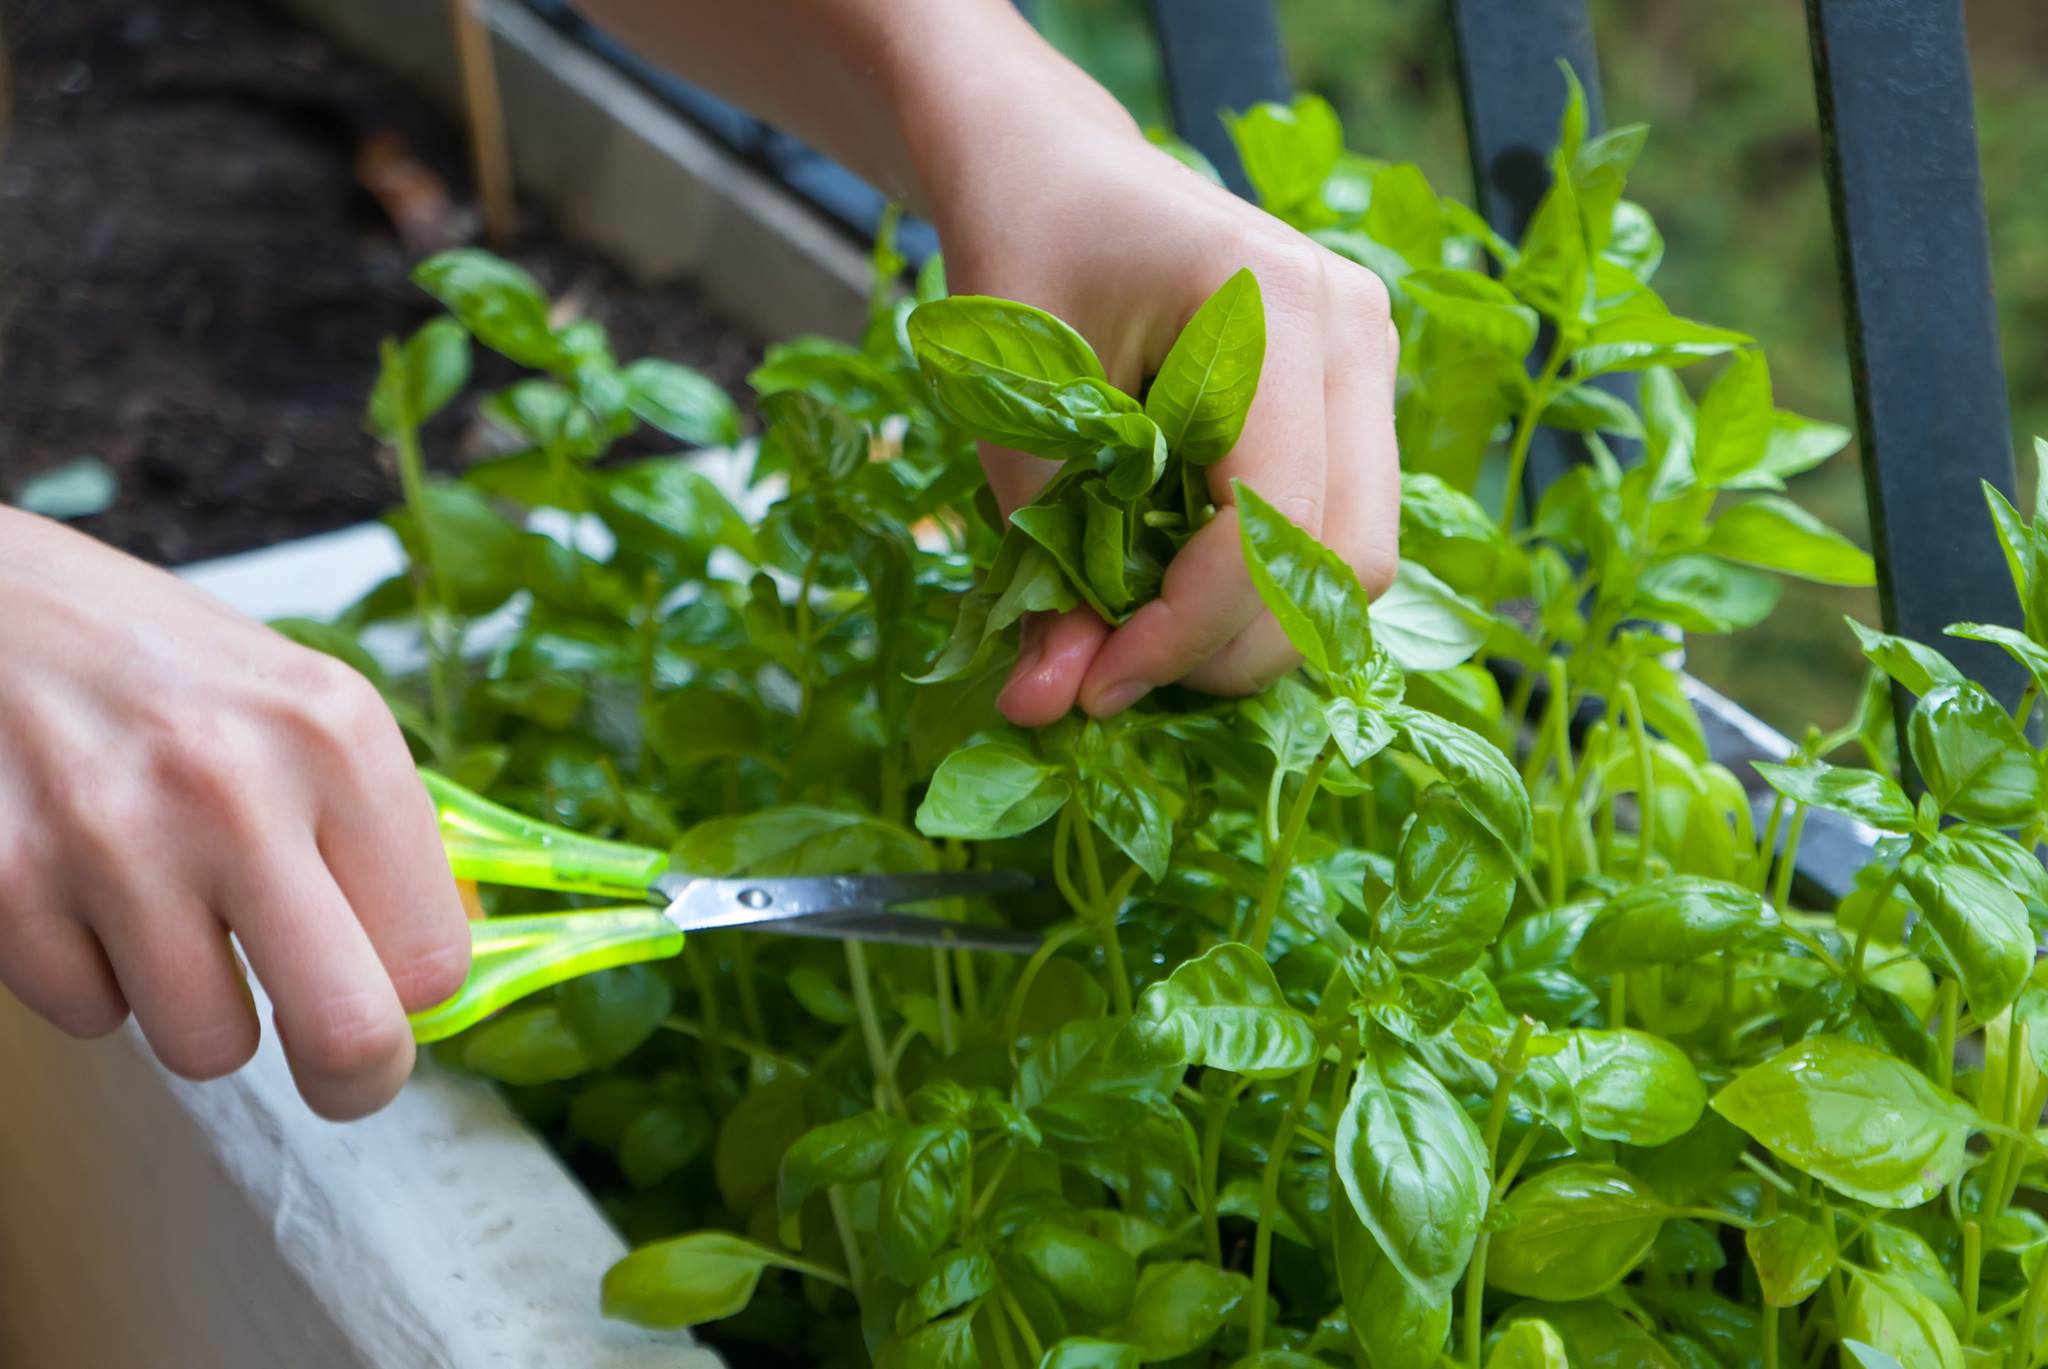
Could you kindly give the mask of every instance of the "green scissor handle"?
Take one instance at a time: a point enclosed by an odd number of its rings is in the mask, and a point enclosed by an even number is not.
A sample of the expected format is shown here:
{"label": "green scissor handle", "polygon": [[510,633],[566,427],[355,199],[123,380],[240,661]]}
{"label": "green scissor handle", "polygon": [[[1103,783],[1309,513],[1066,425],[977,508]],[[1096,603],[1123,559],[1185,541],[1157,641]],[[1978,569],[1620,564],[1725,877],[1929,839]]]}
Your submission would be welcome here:
{"label": "green scissor handle", "polygon": [[410,1017],[414,1038],[423,1043],[441,1040],[460,1032],[517,999],[572,978],[601,970],[678,954],[684,944],[684,933],[659,911],[641,907],[496,917],[472,923],[472,956],[470,976],[454,998]]}
{"label": "green scissor handle", "polygon": [[540,889],[634,898],[647,898],[651,882],[668,867],[664,851],[586,836],[526,816],[482,797],[423,767],[419,773],[436,806],[443,840],[454,875],[462,879]]}

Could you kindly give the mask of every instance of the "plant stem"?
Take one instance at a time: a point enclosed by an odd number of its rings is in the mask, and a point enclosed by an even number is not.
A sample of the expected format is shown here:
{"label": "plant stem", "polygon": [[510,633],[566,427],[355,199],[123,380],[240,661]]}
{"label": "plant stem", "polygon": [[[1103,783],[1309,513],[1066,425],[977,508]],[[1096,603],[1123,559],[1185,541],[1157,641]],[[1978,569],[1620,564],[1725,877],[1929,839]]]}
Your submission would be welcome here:
{"label": "plant stem", "polygon": [[874,1002],[865,951],[858,941],[848,940],[843,942],[856,1012],[872,1072],[875,1076],[876,1106],[880,1110],[902,1115],[903,1107],[895,1086],[894,1075]]}
{"label": "plant stem", "polygon": [[1209,1099],[1202,1135],[1202,1178],[1204,1201],[1204,1225],[1205,1251],[1211,1265],[1222,1266],[1219,1201],[1220,1155],[1228,1116],[1236,1100],[1251,1081],[1241,1077],[1234,1081],[1227,1091]]}
{"label": "plant stem", "polygon": [[829,1208],[839,1235],[850,1281],[857,1291],[865,1286],[863,1265],[858,1242],[840,1185],[827,1185],[826,1194]]}
{"label": "plant stem", "polygon": [[947,949],[941,946],[933,946],[932,957],[935,993],[937,999],[941,1040],[943,1053],[949,1057],[955,1053],[957,1046],[952,987],[951,963]]}
{"label": "plant stem", "polygon": [[[433,748],[438,758],[453,746],[453,709],[450,679],[450,647],[447,622],[452,598],[436,548],[426,497],[426,478],[408,371],[402,383],[392,387],[392,434],[403,498],[418,539],[418,560],[424,563],[425,577],[414,577],[416,601],[420,609],[423,640],[426,647],[431,714],[436,735]],[[397,342],[386,340],[383,345],[383,366],[407,371]]]}
{"label": "plant stem", "polygon": [[1757,848],[1757,861],[1755,875],[1755,889],[1761,895],[1768,890],[1775,859],[1775,850],[1777,838],[1784,816],[1786,801],[1782,794],[1774,794],[1771,810]]}
{"label": "plant stem", "polygon": [[1550,352],[1538,377],[1532,385],[1517,424],[1510,451],[1500,527],[1504,534],[1513,530],[1519,506],[1521,487],[1529,449],[1537,421],[1551,399],[1550,386],[1561,370],[1566,358],[1563,333],[1559,332],[1554,338]]}
{"label": "plant stem", "polygon": [[1963,1287],[1962,1292],[1965,1316],[1961,1339],[1965,1347],[1974,1343],[1979,1320],[1980,1288],[1982,1249],[1982,1231],[1979,1223],[1973,1219],[1962,1224],[1963,1250]]}
{"label": "plant stem", "polygon": [[651,567],[643,577],[641,611],[636,628],[636,640],[638,648],[637,679],[640,724],[637,753],[637,773],[644,783],[650,775],[653,760],[649,720],[655,697],[656,612],[660,597],[659,580]]}
{"label": "plant stem", "polygon": [[1901,880],[1903,865],[1903,860],[1893,866],[1879,890],[1856,937],[1851,963],[1851,971],[1856,977],[1861,978],[1866,959],[1867,951],[1876,922],[1889,903],[1891,894]]}
{"label": "plant stem", "polygon": [[2012,1354],[2007,1362],[2007,1369],[2032,1369],[2036,1326],[2048,1302],[2048,1258],[2043,1258],[2039,1262],[2029,1282],[2019,1314]]}
{"label": "plant stem", "polygon": [[1277,1201],[1278,1182],[1297,1121],[1309,1102],[1320,1063],[1319,1059],[1297,1073],[1295,1090],[1276,1128],[1261,1179],[1259,1216],[1255,1236],[1249,1319],[1249,1353],[1256,1357],[1264,1348],[1272,1236],[1272,1220]]}
{"label": "plant stem", "polygon": [[1937,1010],[1940,1020],[1937,1039],[1936,1080],[1944,1090],[1952,1086],[1957,1020],[1959,1009],[1957,982],[1951,978],[1944,978],[1938,988]]}
{"label": "plant stem", "polygon": [[[1483,1133],[1489,1163],[1489,1206],[1512,1173],[1498,1175],[1498,1148],[1514,1087],[1526,1064],[1526,1048],[1536,1024],[1525,1015],[1518,1020],[1502,1057]],[[1468,1369],[1479,1369],[1483,1338],[1483,1304],[1486,1262],[1491,1238],[1483,1228],[1467,1268],[1464,1295],[1464,1351]],[[1535,1133],[1526,1138],[1513,1167],[1517,1169]]]}
{"label": "plant stem", "polygon": [[1624,683],[1619,691],[1628,719],[1637,765],[1638,805],[1638,833],[1637,874],[1639,879],[1650,878],[1652,852],[1656,843],[1655,783],[1653,756],[1646,730],[1639,699],[1633,685]]}
{"label": "plant stem", "polygon": [[[1763,1369],[1779,1369],[1779,1339],[1778,1308],[1765,1299],[1760,1318],[1760,1337]],[[1778,1193],[1766,1184],[1762,1189],[1761,1214],[1763,1222],[1767,1224],[1775,1218],[1778,1210]]]}
{"label": "plant stem", "polygon": [[1307,822],[1311,808],[1334,753],[1326,747],[1309,769],[1281,832],[1278,845],[1269,856],[1265,882],[1248,944],[1262,955],[1269,938],[1295,850]]}
{"label": "plant stem", "polygon": [[686,944],[681,953],[682,964],[699,997],[703,1030],[699,1040],[703,1046],[702,1063],[707,1074],[715,1076],[724,1071],[722,1022],[716,987],[704,961],[701,946]]}
{"label": "plant stem", "polygon": [[1091,822],[1084,819],[1075,823],[1083,873],[1091,904],[1092,917],[1106,958],[1113,1002],[1119,1015],[1129,1018],[1133,1011],[1133,1000],[1117,927],[1117,918],[1122,902],[1134,880],[1134,873],[1119,881],[1114,892],[1105,889]]}
{"label": "plant stem", "polygon": [[1773,884],[1772,900],[1774,908],[1782,914],[1788,905],[1791,885],[1796,868],[1798,850],[1809,810],[1803,804],[1795,807],[1786,831],[1784,850],[1780,854]]}

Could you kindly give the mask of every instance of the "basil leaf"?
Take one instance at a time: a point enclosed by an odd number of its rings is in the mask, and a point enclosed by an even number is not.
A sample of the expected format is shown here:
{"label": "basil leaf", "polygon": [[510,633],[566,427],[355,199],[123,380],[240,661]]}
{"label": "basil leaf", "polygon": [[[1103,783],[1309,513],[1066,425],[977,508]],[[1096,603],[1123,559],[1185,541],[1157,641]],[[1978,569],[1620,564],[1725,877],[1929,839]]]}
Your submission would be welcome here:
{"label": "basil leaf", "polygon": [[835,1184],[860,1182],[877,1176],[888,1153],[906,1126],[889,1114],[873,1111],[808,1130],[790,1145],[781,1158],[776,1186],[777,1206],[780,1213],[784,1243],[797,1249],[798,1219],[803,1203],[811,1194]]}
{"label": "basil leaf", "polygon": [[1111,621],[1134,601],[1127,561],[1127,524],[1125,510],[1105,493],[1101,485],[1091,482],[1081,485],[1083,506],[1082,582]]}
{"label": "basil leaf", "polygon": [[1905,1364],[1933,1369],[1964,1369],[1964,1353],[1955,1331],[1940,1309],[1904,1280],[1890,1275],[1851,1270],[1841,1333]]}
{"label": "basil leaf", "polygon": [[628,364],[622,371],[628,409],[645,423],[685,443],[700,446],[730,446],[739,440],[741,433],[738,410],[722,387],[692,368],[653,358],[644,358]]}
{"label": "basil leaf", "polygon": [[1868,554],[1796,504],[1775,496],[1761,496],[1736,505],[1713,522],[1703,549],[1729,560],[1773,570],[1823,584],[1864,587],[1875,583],[1874,563]]}
{"label": "basil leaf", "polygon": [[440,301],[475,339],[520,365],[550,370],[568,360],[549,323],[547,300],[532,276],[516,265],[477,249],[462,248],[443,252],[420,264],[412,273],[412,281]]}
{"label": "basil leaf", "polygon": [[954,1233],[969,1148],[968,1132],[949,1121],[912,1127],[896,1138],[882,1164],[877,1234],[884,1269],[898,1282],[909,1286]]}
{"label": "basil leaf", "polygon": [[979,1303],[965,1311],[921,1327],[908,1335],[885,1340],[874,1352],[874,1369],[979,1369],[982,1357],[974,1329]]}
{"label": "basil leaf", "polygon": [[1285,214],[1314,200],[1342,153],[1342,128],[1329,103],[1318,96],[1302,95],[1289,104],[1260,102],[1241,114],[1224,113],[1224,121],[1261,206],[1276,214]]}
{"label": "basil leaf", "polygon": [[[428,321],[402,344],[387,352],[368,406],[367,427],[386,443],[394,442],[402,414],[414,429],[426,423],[451,401],[469,381],[471,370],[469,337],[453,318],[439,317]],[[61,515],[46,508],[35,508],[51,517]]]}
{"label": "basil leaf", "polygon": [[1597,385],[1582,384],[1572,386],[1558,394],[1542,411],[1539,420],[1544,426],[1572,432],[1606,432],[1629,438],[1641,438],[1644,434],[1642,419],[1628,402]]}
{"label": "basil leaf", "polygon": [[1987,1024],[2013,1002],[2025,984],[2034,963],[2036,940],[2020,898],[1993,877],[1968,866],[1938,864],[1910,856],[1901,867],[1902,882],[1924,915],[1924,924],[1937,941],[1957,976],[1973,1014]]}
{"label": "basil leaf", "polygon": [[908,326],[910,341],[921,364],[990,370],[1028,380],[1057,383],[1075,379],[1106,379],[1106,374],[1094,350],[1076,331],[1050,313],[1018,302],[982,296],[951,296],[919,305],[911,314]]}
{"label": "basil leaf", "polygon": [[1978,1125],[1974,1111],[1958,1097],[1931,1084],[1920,1072],[1886,1054],[1838,1036],[1814,1036],[1741,1073],[1711,1099],[1711,1106],[1784,1162],[1846,1196],[1883,1208],[1904,1209],[1926,1201],[1963,1173],[1969,1134]]}
{"label": "basil leaf", "polygon": [[1142,1361],[1140,1347],[1124,1342],[1115,1342],[1084,1337],[1068,1337],[1047,1348],[1037,1369],[1136,1369]]}
{"label": "basil leaf", "polygon": [[1511,290],[1480,272],[1450,268],[1428,267],[1406,273],[1401,280],[1401,288],[1438,326],[1520,361],[1534,348],[1539,321],[1536,311],[1518,302]]}
{"label": "basil leaf", "polygon": [[1639,1324],[1610,1303],[1596,1302],[1557,1303],[1529,1302],[1517,1304],[1503,1315],[1509,1326],[1527,1318],[1539,1318],[1553,1328],[1565,1343],[1569,1364],[1575,1369],[1689,1369]]}
{"label": "basil leaf", "polygon": [[1138,1008],[1138,1020],[1150,1024],[1171,1046],[1178,1062],[1222,1069],[1256,1078],[1276,1078],[1299,1071],[1313,1063],[1319,1051],[1311,1020],[1287,1003],[1268,963],[1247,946],[1228,941],[1177,967],[1171,975],[1147,989]]}
{"label": "basil leaf", "polygon": [[1434,1075],[1397,1046],[1379,1040],[1362,1057],[1335,1135],[1337,1173],[1353,1210],[1397,1269],[1430,1301],[1447,1301],[1470,1257],[1485,1209],[1491,1169],[1479,1132],[1468,1115]]}
{"label": "basil leaf", "polygon": [[1241,1274],[1216,1268],[1200,1260],[1149,1264],[1140,1272],[1129,1315],[1115,1337],[1138,1346],[1140,1362],[1149,1363],[1190,1354],[1211,1342],[1248,1293],[1248,1280]]}
{"label": "basil leaf", "polygon": [[1351,566],[1294,524],[1241,480],[1232,484],[1237,496],[1245,560],[1255,587],[1297,651],[1320,672],[1339,678],[1362,670],[1369,664],[1372,641],[1367,597]]}
{"label": "basil leaf", "polygon": [[1224,282],[1195,312],[1172,345],[1145,395],[1145,412],[1158,424],[1170,453],[1201,467],[1220,461],[1235,446],[1257,387],[1265,350],[1264,312],[1257,279],[1249,269],[1241,269]]}
{"label": "basil leaf", "polygon": [[1771,613],[1781,594],[1781,584],[1775,579],[1707,555],[1688,553],[1657,560],[1641,574],[1637,582],[1636,609],[1645,615],[1701,634],[1727,633],[1756,625]]}
{"label": "basil leaf", "polygon": [[731,1316],[750,1303],[762,1272],[771,1267],[834,1278],[825,1271],[753,1241],[721,1231],[699,1231],[636,1249],[613,1265],[603,1278],[602,1305],[604,1315],[655,1328],[680,1329]]}
{"label": "basil leaf", "polygon": [[1571,1369],[1565,1344],[1554,1328],[1544,1321],[1532,1318],[1512,1322],[1494,1344],[1485,1362],[1486,1369]]}
{"label": "basil leaf", "polygon": [[1745,1244],[1765,1300],[1771,1307],[1790,1307],[1800,1304],[1817,1291],[1836,1264],[1838,1253],[1834,1241],[1825,1227],[1792,1213],[1779,1213],[1766,1224],[1751,1227],[1745,1234]]}
{"label": "basil leaf", "polygon": [[1416,801],[1414,816],[1404,832],[1396,859],[1394,890],[1375,913],[1376,944],[1404,968],[1447,977],[1472,964],[1498,937],[1514,896],[1514,869],[1499,841],[1465,804],[1451,785],[1436,785],[1424,791]]}
{"label": "basil leaf", "polygon": [[997,1284],[996,1266],[985,1248],[975,1245],[946,1252],[927,1270],[898,1309],[895,1326],[899,1334],[906,1334],[993,1291]]}
{"label": "basil leaf", "polygon": [[1938,651],[1925,645],[1870,629],[1850,618],[1845,620],[1857,637],[1863,654],[1887,676],[1913,694],[1925,696],[1940,684],[1961,684],[1965,682],[1962,673]]}
{"label": "basil leaf", "polygon": [[2038,759],[2010,716],[1981,686],[1968,682],[1937,685],[1918,702],[1908,720],[1907,735],[1910,752],[1928,790],[1944,812],[1995,826],[2018,826],[2033,819],[2043,806],[2042,776]]}
{"label": "basil leaf", "polygon": [[788,390],[765,396],[758,403],[766,428],[763,440],[781,454],[791,468],[812,484],[834,489],[849,479],[870,460],[870,436],[865,426],[838,408],[802,391]]}
{"label": "basil leaf", "polygon": [[1772,432],[1774,416],[1771,382],[1763,352],[1748,349],[1737,353],[1701,398],[1691,461],[1695,480],[1706,489],[1719,489],[1762,463]]}
{"label": "basil leaf", "polygon": [[2048,690],[2048,650],[2021,632],[1995,624],[1959,623],[1946,628],[1945,633],[1951,636],[1999,645],[2032,676],[2037,686]]}
{"label": "basil leaf", "polygon": [[1332,1257],[1349,1327],[1369,1364],[1426,1364],[1443,1348],[1452,1316],[1450,1299],[1430,1299],[1398,1270],[1347,1201],[1331,1203]]}
{"label": "basil leaf", "polygon": [[1533,824],[1528,795],[1517,772],[1498,748],[1474,732],[1448,720],[1416,709],[1401,706],[1390,711],[1399,739],[1406,748],[1450,783],[1463,803],[1495,835],[1518,864],[1527,865],[1533,851]]}
{"label": "basil leaf", "polygon": [[1752,344],[1754,340],[1746,335],[1670,315],[1648,314],[1626,316],[1597,324],[1573,356],[1574,374],[1583,378],[1614,371],[1644,370],[1654,366],[1684,366]]}
{"label": "basil leaf", "polygon": [[1464,597],[1415,561],[1402,561],[1391,585],[1370,607],[1370,625],[1377,641],[1401,668],[1411,671],[1444,671],[1462,664],[1471,658],[1490,638],[1496,621],[1492,612]]}
{"label": "basil leaf", "polygon": [[1084,1326],[1102,1326],[1118,1324],[1130,1310],[1138,1276],[1136,1259],[1115,1245],[1069,1226],[1039,1221],[1012,1235],[1003,1252],[1006,1277],[1026,1276],[1045,1289],[1071,1317]]}
{"label": "basil leaf", "polygon": [[556,1006],[563,1020],[577,1036],[595,1067],[614,1065],[649,1039],[668,1015],[674,1002],[668,982],[649,965],[629,965],[582,976],[567,982],[557,991]]}
{"label": "basil leaf", "polygon": [[1589,256],[1583,222],[1568,169],[1554,165],[1552,181],[1531,217],[1522,241],[1520,255],[1505,273],[1506,288],[1546,316],[1576,332],[1590,284]]}
{"label": "basil leaf", "polygon": [[1754,761],[1753,766],[1772,788],[1794,802],[1847,814],[1882,831],[1907,832],[1913,827],[1914,811],[1902,788],[1888,776],[1871,771],[1837,768],[1820,761],[1796,766]]}
{"label": "basil leaf", "polygon": [[500,1014],[465,1033],[458,1042],[463,1068],[512,1085],[537,1085],[579,1076],[597,1067],[587,1048],[554,1005],[538,1005]]}
{"label": "basil leaf", "polygon": [[1696,1124],[1706,1105],[1706,1090],[1685,1052],[1659,1037],[1631,1029],[1564,1031],[1564,1051],[1548,1058],[1571,1080],[1585,1134],[1644,1147],[1661,1146],[1684,1135]]}
{"label": "basil leaf", "polygon": [[916,814],[916,826],[926,837],[994,840],[1017,836],[1034,829],[1058,813],[1072,794],[1071,784],[1061,770],[1037,759],[1022,747],[1007,741],[976,742],[953,752],[939,764]]}
{"label": "basil leaf", "polygon": [[1648,1254],[1664,1219],[1664,1204],[1628,1172],[1613,1165],[1570,1163],[1551,1168],[1520,1183],[1503,1204],[1511,1223],[1493,1236],[1486,1272],[1488,1284],[1524,1296],[1564,1302],[1593,1297],[1615,1286]]}

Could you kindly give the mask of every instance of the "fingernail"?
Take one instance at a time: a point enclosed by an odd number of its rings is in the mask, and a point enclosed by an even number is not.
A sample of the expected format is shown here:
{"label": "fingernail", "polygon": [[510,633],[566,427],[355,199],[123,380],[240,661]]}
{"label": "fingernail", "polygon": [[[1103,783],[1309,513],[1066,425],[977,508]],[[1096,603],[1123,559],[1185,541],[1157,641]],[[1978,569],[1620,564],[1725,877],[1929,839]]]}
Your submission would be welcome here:
{"label": "fingernail", "polygon": [[1150,692],[1151,686],[1143,681],[1134,679],[1125,681],[1104,690],[1097,696],[1091,712],[1096,717],[1112,716],[1125,710]]}

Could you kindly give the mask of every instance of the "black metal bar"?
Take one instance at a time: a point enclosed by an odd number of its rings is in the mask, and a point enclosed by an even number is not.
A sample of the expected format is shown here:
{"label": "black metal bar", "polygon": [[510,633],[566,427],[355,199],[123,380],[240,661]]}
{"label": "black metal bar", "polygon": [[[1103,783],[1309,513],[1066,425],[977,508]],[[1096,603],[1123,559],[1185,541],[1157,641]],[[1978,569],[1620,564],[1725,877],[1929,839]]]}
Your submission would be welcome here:
{"label": "black metal bar", "polygon": [[1178,134],[1208,157],[1233,191],[1247,196],[1250,188],[1220,115],[1263,101],[1288,101],[1293,94],[1272,0],[1151,0],[1151,10],[1161,53],[1170,108]]}
{"label": "black metal bar", "polygon": [[[1589,131],[1598,132],[1605,123],[1592,27],[1585,0],[1451,0],[1451,14],[1477,205],[1490,226],[1511,241],[1518,240],[1551,182],[1549,162],[1568,89],[1556,63],[1567,62],[1586,90]],[[1585,445],[1577,435],[1539,428],[1531,442],[1523,487],[1530,508],[1550,481],[1586,457]],[[1632,400],[1636,388],[1631,377],[1617,375],[1597,383]],[[1629,459],[1636,444],[1611,442],[1618,456]],[[1538,351],[1550,346],[1547,327]]]}
{"label": "black metal bar", "polygon": [[1844,291],[1850,359],[1883,618],[1890,631],[1942,645],[1964,668],[2012,702],[2021,688],[2019,670],[1997,647],[1941,639],[1945,625],[1963,619],[2011,621],[2016,615],[2001,552],[1988,527],[1979,483],[1986,480],[2010,495],[2014,487],[2010,424],[1996,324],[1968,57],[1960,0],[1806,0],[1825,159]]}

